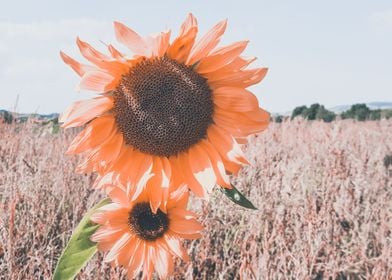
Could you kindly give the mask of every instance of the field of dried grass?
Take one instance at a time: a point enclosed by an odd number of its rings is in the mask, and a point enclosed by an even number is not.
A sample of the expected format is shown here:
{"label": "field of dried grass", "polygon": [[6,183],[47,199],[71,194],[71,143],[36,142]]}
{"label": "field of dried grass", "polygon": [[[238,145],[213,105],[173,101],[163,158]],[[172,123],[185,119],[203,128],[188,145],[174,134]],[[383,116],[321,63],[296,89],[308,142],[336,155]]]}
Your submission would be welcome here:
{"label": "field of dried grass", "polygon": [[[209,202],[192,200],[190,207],[201,214],[206,229],[203,239],[187,243],[192,260],[189,264],[178,263],[174,279],[392,279],[392,166],[386,167],[383,160],[386,155],[392,153],[392,121],[363,122],[339,121],[329,124],[296,120],[279,124],[272,123],[266,132],[253,138],[246,150],[252,166],[243,169],[238,178],[232,182],[255,203],[259,210],[245,210],[233,204],[217,190]],[[90,188],[95,176],[75,174],[76,158],[64,156],[64,151],[76,132],[61,132],[53,135],[50,127],[29,124],[11,125],[0,124],[0,279],[50,279],[57,260],[72,231],[88,208],[100,199],[101,194]],[[96,255],[80,275],[78,279],[114,279],[123,277],[120,271],[103,264],[101,255]]]}

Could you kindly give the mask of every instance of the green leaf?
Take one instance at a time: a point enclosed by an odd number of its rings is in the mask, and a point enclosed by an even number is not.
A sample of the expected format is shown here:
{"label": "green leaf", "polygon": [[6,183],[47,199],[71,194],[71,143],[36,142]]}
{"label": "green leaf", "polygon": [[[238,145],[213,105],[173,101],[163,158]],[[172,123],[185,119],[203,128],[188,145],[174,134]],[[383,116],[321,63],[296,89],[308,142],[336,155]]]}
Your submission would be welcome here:
{"label": "green leaf", "polygon": [[96,231],[99,225],[92,223],[90,219],[95,210],[111,202],[106,198],[100,202],[88,211],[74,231],[57,264],[53,278],[55,280],[62,280],[73,279],[90,258],[91,259],[97,250],[96,244],[90,240],[90,236]]}
{"label": "green leaf", "polygon": [[253,205],[254,204],[250,201],[240,192],[232,185],[232,189],[223,188],[223,187],[220,188],[223,193],[231,200],[235,203],[243,207],[250,209],[257,210],[257,208]]}

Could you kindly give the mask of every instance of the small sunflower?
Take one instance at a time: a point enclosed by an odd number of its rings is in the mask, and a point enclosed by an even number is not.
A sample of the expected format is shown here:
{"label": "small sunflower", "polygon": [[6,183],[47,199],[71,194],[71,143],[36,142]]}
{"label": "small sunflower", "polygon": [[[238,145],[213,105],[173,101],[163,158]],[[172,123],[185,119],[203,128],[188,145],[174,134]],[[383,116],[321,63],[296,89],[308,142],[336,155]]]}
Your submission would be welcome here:
{"label": "small sunflower", "polygon": [[183,187],[171,192],[167,203],[167,207],[164,211],[160,209],[155,213],[151,210],[148,194],[143,191],[134,202],[129,202],[128,197],[120,188],[113,187],[109,195],[114,202],[102,207],[91,217],[92,221],[100,225],[99,229],[92,235],[91,240],[97,243],[98,250],[106,252],[105,261],[117,266],[123,266],[127,271],[129,279],[133,279],[142,272],[144,278],[151,279],[155,269],[161,279],[165,279],[173,271],[174,261],[172,257],[176,256],[186,261],[189,259],[186,251],[181,244],[181,239],[194,239],[202,237],[200,233],[203,228],[201,224],[197,222],[195,214],[187,210],[188,192]]}
{"label": "small sunflower", "polygon": [[[195,194],[201,197],[207,197],[215,185],[230,188],[228,174],[236,174],[242,165],[247,163],[239,145],[246,143],[246,136],[265,130],[269,122],[269,114],[260,108],[256,97],[246,88],[260,82],[266,74],[267,68],[247,69],[248,65],[256,59],[248,59],[240,56],[249,42],[243,41],[216,48],[226,28],[226,21],[220,22],[197,41],[198,26],[195,17],[190,13],[181,27],[178,37],[170,43],[170,31],[162,32],[156,35],[144,38],[118,21],[114,23],[115,34],[118,41],[130,49],[134,56],[125,55],[111,45],[107,45],[110,55],[103,54],[78,38],[77,44],[82,54],[92,65],[81,64],[62,52],[61,58],[81,76],[80,88],[97,92],[98,96],[92,99],[76,102],[62,114],[60,120],[65,128],[88,125],[74,140],[67,151],[71,154],[84,153],[85,159],[78,167],[78,171],[83,172],[97,171],[99,175],[96,186],[103,186],[109,177],[131,185],[130,191],[136,199],[148,181],[155,180],[154,184],[167,188],[170,183],[176,180],[176,184],[186,183]],[[155,209],[159,207],[161,202],[157,202]]]}

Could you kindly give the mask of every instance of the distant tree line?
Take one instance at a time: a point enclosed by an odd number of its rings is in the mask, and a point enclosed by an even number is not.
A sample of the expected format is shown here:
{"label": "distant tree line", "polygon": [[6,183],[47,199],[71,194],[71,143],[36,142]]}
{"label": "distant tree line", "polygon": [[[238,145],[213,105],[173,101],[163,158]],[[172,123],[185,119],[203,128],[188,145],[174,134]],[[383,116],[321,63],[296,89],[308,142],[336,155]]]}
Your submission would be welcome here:
{"label": "distant tree line", "polygon": [[291,119],[293,119],[298,116],[302,116],[304,119],[311,120],[322,120],[326,122],[331,122],[336,119],[336,115],[334,112],[327,110],[324,106],[317,103],[314,103],[316,104],[312,104],[309,108],[307,106],[303,106],[297,107],[293,110],[291,117]]}
{"label": "distant tree line", "polygon": [[350,109],[346,111],[341,114],[342,119],[355,119],[360,121],[371,120],[379,120],[383,117],[388,118],[392,117],[392,110],[383,110],[385,111],[378,109],[372,110],[367,107],[366,104],[354,104]]}
{"label": "distant tree line", "polygon": [[0,110],[0,123],[3,122],[9,124],[11,124],[13,121],[13,117],[12,113],[9,112],[5,110]]}
{"label": "distant tree line", "polygon": [[45,124],[51,123],[55,125],[59,124],[58,123],[58,119],[59,115],[55,113],[47,115],[33,114],[21,114],[13,113],[9,111],[5,110],[0,110],[0,123],[12,124],[13,123],[23,123],[29,120],[30,120],[36,123]]}
{"label": "distant tree line", "polygon": [[[292,120],[299,116],[307,120],[322,120],[325,122],[331,122],[338,117],[342,119],[355,119],[359,121],[374,120],[379,120],[383,118],[392,118],[392,109],[388,109],[384,110],[378,109],[372,110],[365,104],[355,104],[351,106],[351,108],[345,111],[340,114],[337,114],[327,109],[322,105],[316,103],[309,106],[311,107],[303,106],[298,106],[293,110],[290,118]],[[281,115],[277,115],[273,117],[273,121],[279,123],[283,121],[285,117]]]}

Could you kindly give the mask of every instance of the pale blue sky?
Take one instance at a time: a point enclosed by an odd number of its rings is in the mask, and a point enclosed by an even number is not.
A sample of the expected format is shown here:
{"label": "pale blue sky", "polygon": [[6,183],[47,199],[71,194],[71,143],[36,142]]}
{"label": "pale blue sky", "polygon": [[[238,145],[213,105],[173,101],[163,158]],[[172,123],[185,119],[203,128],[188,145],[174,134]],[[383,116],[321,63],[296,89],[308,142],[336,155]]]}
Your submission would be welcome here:
{"label": "pale blue sky", "polygon": [[319,1],[237,1],[199,1],[148,1],[97,1],[87,0],[81,1],[17,0],[9,1],[1,0],[0,23],[0,108],[12,109],[18,96],[18,112],[60,112],[73,101],[90,97],[90,93],[76,92],[75,87],[79,79],[59,58],[59,49],[81,59],[74,41],[77,35],[103,50],[104,46],[99,40],[106,42],[115,42],[111,22],[118,19],[144,35],[168,28],[175,34],[188,12],[192,12],[198,19],[202,33],[221,19],[228,18],[229,24],[222,43],[246,39],[251,40],[245,54],[259,58],[255,65],[270,67],[270,72],[261,84],[251,89],[258,96],[261,106],[272,112],[285,112],[298,105],[320,102],[328,107],[343,104],[373,101],[392,101],[392,1],[345,1],[341,0]]}

